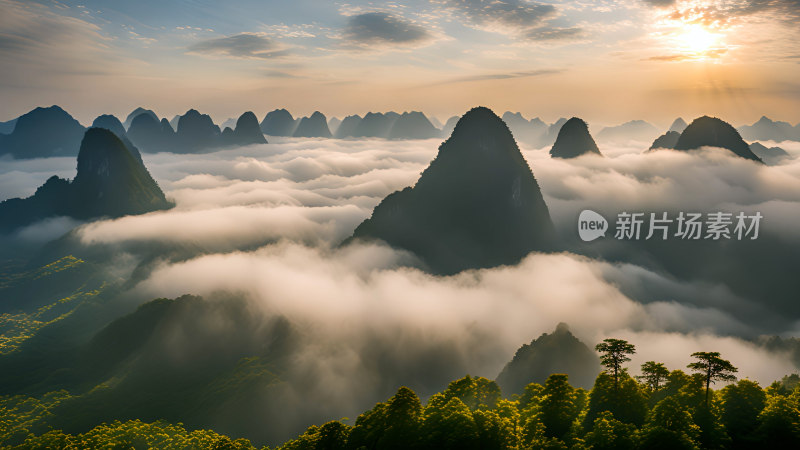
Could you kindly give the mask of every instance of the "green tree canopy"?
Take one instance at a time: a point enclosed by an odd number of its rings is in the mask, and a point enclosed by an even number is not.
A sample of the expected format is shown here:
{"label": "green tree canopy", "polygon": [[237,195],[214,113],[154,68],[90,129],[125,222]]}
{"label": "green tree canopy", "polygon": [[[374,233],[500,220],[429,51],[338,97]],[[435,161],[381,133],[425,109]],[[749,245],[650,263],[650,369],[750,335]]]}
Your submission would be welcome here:
{"label": "green tree canopy", "polygon": [[690,355],[698,360],[686,366],[702,374],[705,376],[706,397],[705,396],[706,406],[709,402],[710,384],[719,381],[733,381],[737,379],[734,373],[738,372],[738,369],[732,365],[729,361],[722,359],[719,352],[696,352]]}
{"label": "green tree canopy", "polygon": [[662,383],[665,382],[670,372],[663,363],[657,363],[654,361],[648,361],[641,365],[641,369],[642,375],[636,377],[647,386],[653,392],[658,391],[661,386],[662,388]]}
{"label": "green tree canopy", "polygon": [[609,338],[596,345],[595,350],[601,353],[601,362],[613,375],[615,390],[618,386],[619,374],[623,369],[622,364],[631,360],[627,355],[635,354],[635,346],[624,340],[619,339]]}

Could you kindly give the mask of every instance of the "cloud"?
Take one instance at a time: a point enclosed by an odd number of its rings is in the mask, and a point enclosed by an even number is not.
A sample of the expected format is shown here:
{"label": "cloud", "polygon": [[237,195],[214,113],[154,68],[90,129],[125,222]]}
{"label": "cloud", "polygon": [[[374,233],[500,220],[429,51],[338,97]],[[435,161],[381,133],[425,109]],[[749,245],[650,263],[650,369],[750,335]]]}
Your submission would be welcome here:
{"label": "cloud", "polygon": [[368,12],[348,17],[348,23],[343,33],[344,39],[354,45],[367,46],[374,45],[383,46],[381,45],[400,46],[415,45],[429,41],[433,38],[432,34],[422,27],[400,17],[384,12]]}
{"label": "cloud", "polygon": [[678,1],[676,0],[643,0],[641,1],[647,5],[652,6],[658,8],[663,8],[667,7],[672,6]]}
{"label": "cloud", "polygon": [[539,70],[535,70],[504,73],[498,73],[481,75],[467,76],[455,78],[437,83],[435,85],[444,84],[468,82],[478,81],[497,80],[534,77],[563,73],[563,70],[557,69],[541,69]]}
{"label": "cloud", "polygon": [[583,34],[583,29],[576,27],[557,27],[548,23],[558,15],[556,7],[552,5],[519,0],[443,0],[444,6],[462,16],[467,22],[476,28],[487,31],[513,35],[523,40],[540,41],[555,41],[575,39]]}
{"label": "cloud", "polygon": [[269,59],[284,56],[288,54],[286,50],[281,48],[271,39],[263,35],[255,33],[239,33],[241,34],[207,40],[195,43],[188,47],[190,53],[202,54],[240,58],[252,58]]}

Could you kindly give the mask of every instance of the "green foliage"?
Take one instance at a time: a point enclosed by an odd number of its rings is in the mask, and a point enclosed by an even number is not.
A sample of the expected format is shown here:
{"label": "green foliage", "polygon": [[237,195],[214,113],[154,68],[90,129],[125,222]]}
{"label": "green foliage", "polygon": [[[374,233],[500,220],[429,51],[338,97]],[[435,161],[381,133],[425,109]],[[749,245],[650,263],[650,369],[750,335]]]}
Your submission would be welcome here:
{"label": "green foliage", "polygon": [[636,448],[638,444],[638,438],[635,426],[616,420],[610,412],[604,410],[597,418],[594,422],[592,429],[585,437],[585,443],[594,450],[632,450]]}
{"label": "green foliage", "polygon": [[766,448],[800,448],[800,412],[796,396],[778,396],[768,397],[765,408],[758,415],[758,427],[755,434],[759,442]]}
{"label": "green foliage", "polygon": [[699,361],[688,364],[687,367],[704,375],[706,387],[706,403],[708,406],[709,400],[710,384],[716,381],[732,381],[736,380],[735,374],[738,370],[730,362],[721,358],[719,352],[696,352],[691,355]]}
{"label": "green foliage", "polygon": [[747,448],[756,441],[755,431],[758,426],[758,415],[764,408],[766,404],[766,395],[759,385],[751,380],[743,379],[734,384],[729,385],[721,390],[722,406],[721,420],[733,442],[733,448]]}
{"label": "green foliage", "polygon": [[250,441],[243,439],[232,439],[209,430],[197,430],[189,432],[180,424],[174,425],[164,422],[145,423],[138,420],[123,422],[116,421],[110,424],[100,425],[85,433],[76,435],[65,434],[60,431],[51,431],[39,436],[31,436],[22,444],[13,448],[24,449],[39,449],[46,450],[62,449],[66,450],[123,448],[130,449],[147,449],[156,448],[165,450],[195,448],[202,449],[241,450],[254,449]]}
{"label": "green foliage", "polygon": [[626,355],[635,354],[635,346],[624,340],[611,338],[605,340],[601,343],[597,344],[595,348],[598,352],[602,353],[601,358],[601,362],[613,375],[615,388],[617,387],[619,374],[622,370],[622,364],[632,360]]}
{"label": "green foliage", "polygon": [[636,377],[642,382],[652,391],[657,391],[662,387],[662,383],[666,380],[670,372],[663,363],[657,363],[654,361],[648,361],[641,365],[641,369],[642,375]]}
{"label": "green foliage", "polygon": [[286,443],[281,448],[281,450],[345,450],[351,428],[344,424],[338,421],[331,421],[319,427],[314,425],[310,427],[301,435],[297,438]]}
{"label": "green foliage", "polygon": [[700,433],[699,427],[693,421],[691,416],[675,398],[666,398],[657,404],[651,412],[646,423],[641,432],[641,449],[694,449],[698,448],[696,441]]}
{"label": "green foliage", "polygon": [[568,382],[568,376],[565,374],[552,374],[546,381],[542,399],[540,405],[540,416],[542,421],[545,426],[545,436],[562,439],[568,432],[572,423],[577,417],[580,412],[576,400],[575,389]]}
{"label": "green foliage", "polygon": [[472,377],[467,374],[464,378],[451,382],[448,387],[443,393],[447,399],[457,397],[472,410],[484,409],[493,409],[501,396],[501,392],[499,387],[494,381],[481,377]]}
{"label": "green foliage", "polygon": [[620,378],[619,384],[616,388],[612,376],[606,373],[601,373],[597,378],[593,389],[590,394],[588,409],[584,422],[584,429],[589,430],[601,412],[610,411],[616,419],[640,427],[645,421],[647,410],[647,397],[638,383],[628,375],[623,373]]}

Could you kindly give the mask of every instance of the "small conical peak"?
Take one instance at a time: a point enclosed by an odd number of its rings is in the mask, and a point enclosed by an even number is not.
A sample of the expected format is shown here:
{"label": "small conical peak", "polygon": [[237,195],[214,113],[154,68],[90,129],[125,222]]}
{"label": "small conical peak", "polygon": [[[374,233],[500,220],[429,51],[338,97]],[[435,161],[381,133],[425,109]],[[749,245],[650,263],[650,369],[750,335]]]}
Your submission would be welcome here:
{"label": "small conical peak", "polygon": [[310,117],[310,118],[319,120],[320,119],[326,120],[325,119],[325,115],[319,111],[314,111],[314,112]]}
{"label": "small conical peak", "polygon": [[235,128],[238,129],[242,126],[247,127],[253,127],[258,128],[258,121],[256,115],[251,111],[247,111],[240,116],[236,122]]}
{"label": "small conical peak", "polygon": [[669,128],[668,131],[676,131],[679,133],[681,132],[686,128],[687,124],[685,121],[682,117],[677,117],[673,122]]}
{"label": "small conical peak", "polygon": [[694,120],[681,134],[675,146],[676,150],[691,150],[703,147],[713,147],[724,148],[729,150],[741,157],[761,162],[761,161],[750,149],[737,130],[730,124],[716,117],[703,116]]}
{"label": "small conical peak", "polygon": [[761,124],[769,123],[773,123],[773,121],[769,118],[765,116],[762,116],[758,121],[757,123],[763,123]]}
{"label": "small conical peak", "polygon": [[597,146],[589,131],[587,123],[581,119],[576,117],[572,117],[561,126],[554,144],[550,151],[551,157],[564,158],[572,158],[587,154],[592,154],[601,155]]}

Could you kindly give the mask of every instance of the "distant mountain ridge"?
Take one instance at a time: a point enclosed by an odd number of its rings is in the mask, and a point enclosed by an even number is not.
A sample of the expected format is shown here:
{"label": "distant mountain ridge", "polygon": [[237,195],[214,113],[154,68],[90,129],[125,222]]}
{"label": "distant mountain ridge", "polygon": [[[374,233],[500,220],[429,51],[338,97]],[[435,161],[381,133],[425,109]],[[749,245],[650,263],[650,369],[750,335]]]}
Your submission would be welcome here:
{"label": "distant mountain ridge", "polygon": [[25,199],[15,198],[0,203],[0,230],[7,232],[43,219],[56,216],[67,216],[83,220],[104,216],[115,217],[132,214],[139,214],[172,207],[137,155],[138,151],[129,147],[112,132],[102,128],[90,128],[85,134],[80,147],[76,176],[71,182],[54,176],[38,189],[34,195]]}
{"label": "distant mountain ridge", "polygon": [[0,155],[9,154],[16,159],[24,159],[57,156],[77,156],[85,128],[69,114],[57,105],[45,108],[39,107],[17,118],[12,132],[7,135],[0,135]]}

